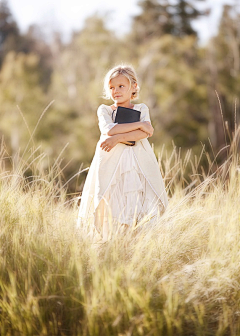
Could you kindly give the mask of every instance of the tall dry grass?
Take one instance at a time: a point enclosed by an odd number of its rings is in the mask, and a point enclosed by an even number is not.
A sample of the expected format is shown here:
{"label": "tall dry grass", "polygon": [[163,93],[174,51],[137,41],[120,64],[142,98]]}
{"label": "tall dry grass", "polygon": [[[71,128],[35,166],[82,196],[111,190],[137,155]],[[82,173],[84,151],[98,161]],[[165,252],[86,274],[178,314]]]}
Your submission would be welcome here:
{"label": "tall dry grass", "polygon": [[[190,151],[183,157],[175,147],[169,155],[164,149],[159,155],[159,163],[166,180],[167,188],[171,197],[167,210],[161,218],[150,226],[146,223],[134,231],[129,230],[121,233],[104,244],[95,244],[92,238],[90,229],[87,225],[76,231],[77,203],[75,198],[69,198],[61,181],[60,156],[46,173],[42,163],[43,156],[38,149],[31,149],[27,158],[12,159],[7,153],[2,140],[0,158],[0,247],[0,335],[120,335],[164,335],[240,335],[240,166],[238,149],[240,128],[235,133],[228,151],[228,159],[218,167],[216,157],[202,151],[202,156],[207,157],[209,165],[205,171],[201,166],[201,158],[195,158]],[[12,160],[12,168],[6,169],[6,160]]]}

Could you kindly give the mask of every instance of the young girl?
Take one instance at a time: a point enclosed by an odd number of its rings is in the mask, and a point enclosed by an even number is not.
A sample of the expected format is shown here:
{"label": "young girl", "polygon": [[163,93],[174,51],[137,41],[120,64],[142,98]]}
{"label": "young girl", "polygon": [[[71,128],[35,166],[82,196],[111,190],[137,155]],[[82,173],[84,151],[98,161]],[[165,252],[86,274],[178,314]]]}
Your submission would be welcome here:
{"label": "young girl", "polygon": [[[134,104],[131,101],[137,98],[139,89],[135,72],[131,66],[116,66],[106,74],[104,82],[104,90],[105,98],[113,100],[113,105],[109,106],[104,104],[100,105],[97,111],[101,136],[96,147],[96,151],[87,176],[82,194],[77,223],[77,228],[81,225],[93,224],[104,241],[109,239],[114,231],[122,225],[129,227],[137,225],[142,220],[153,220],[165,210],[168,202],[164,185],[156,157],[147,139],[153,133],[148,108],[144,103]],[[120,124],[114,123],[116,112],[118,106],[139,110],[141,113],[139,122]],[[135,141],[135,146],[127,146],[128,141]]]}

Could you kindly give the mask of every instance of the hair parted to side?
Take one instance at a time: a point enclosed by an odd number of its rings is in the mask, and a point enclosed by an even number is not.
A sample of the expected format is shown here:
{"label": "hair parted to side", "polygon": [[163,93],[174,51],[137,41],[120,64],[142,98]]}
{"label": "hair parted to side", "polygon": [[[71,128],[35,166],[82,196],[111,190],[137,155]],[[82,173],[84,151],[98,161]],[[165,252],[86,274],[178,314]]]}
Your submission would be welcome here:
{"label": "hair parted to side", "polygon": [[[138,82],[136,74],[134,68],[130,65],[118,65],[109,70],[104,78],[103,98],[107,99],[111,99],[111,96],[109,88],[109,83],[111,79],[116,77],[119,75],[123,75],[129,80],[130,86],[130,87],[136,83]],[[131,98],[133,100],[138,98],[138,93],[140,89],[140,88],[137,83],[137,87],[135,91],[133,91]]]}

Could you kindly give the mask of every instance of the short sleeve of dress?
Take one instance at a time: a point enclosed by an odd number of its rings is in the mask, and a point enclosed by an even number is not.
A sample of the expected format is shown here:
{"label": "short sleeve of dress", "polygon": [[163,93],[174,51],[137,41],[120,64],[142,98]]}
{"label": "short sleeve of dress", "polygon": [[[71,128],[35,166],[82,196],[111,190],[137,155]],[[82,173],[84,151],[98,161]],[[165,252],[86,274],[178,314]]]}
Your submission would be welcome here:
{"label": "short sleeve of dress", "polygon": [[151,123],[149,111],[149,109],[143,102],[142,105],[140,109],[141,113],[140,120],[141,122],[145,121],[149,121]]}
{"label": "short sleeve of dress", "polygon": [[107,108],[106,108],[103,104],[99,106],[97,112],[98,119],[98,123],[101,134],[107,134],[110,129],[114,127],[118,123],[114,123],[112,119],[111,112],[109,112]]}

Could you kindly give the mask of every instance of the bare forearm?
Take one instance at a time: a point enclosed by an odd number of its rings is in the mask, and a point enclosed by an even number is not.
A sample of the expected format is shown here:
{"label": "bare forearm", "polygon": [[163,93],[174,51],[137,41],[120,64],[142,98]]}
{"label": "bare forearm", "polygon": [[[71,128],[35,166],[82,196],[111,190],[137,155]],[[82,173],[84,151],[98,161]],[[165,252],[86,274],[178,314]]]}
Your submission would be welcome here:
{"label": "bare forearm", "polygon": [[148,135],[149,134],[144,131],[140,130],[133,130],[135,131],[126,132],[128,133],[117,134],[110,136],[103,141],[101,142],[100,147],[103,150],[108,152],[119,143],[123,143],[128,144],[129,141],[137,141],[146,138]]}
{"label": "bare forearm", "polygon": [[111,136],[117,134],[121,134],[129,132],[140,129],[142,123],[140,122],[132,122],[134,123],[129,123],[119,124],[115,125],[112,129],[109,130],[107,135]]}
{"label": "bare forearm", "polygon": [[115,135],[118,137],[118,142],[138,141],[139,140],[146,138],[147,138],[148,134],[146,132],[139,130],[136,130],[125,133]]}

